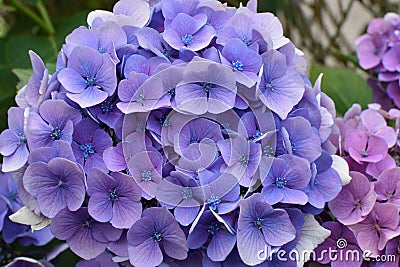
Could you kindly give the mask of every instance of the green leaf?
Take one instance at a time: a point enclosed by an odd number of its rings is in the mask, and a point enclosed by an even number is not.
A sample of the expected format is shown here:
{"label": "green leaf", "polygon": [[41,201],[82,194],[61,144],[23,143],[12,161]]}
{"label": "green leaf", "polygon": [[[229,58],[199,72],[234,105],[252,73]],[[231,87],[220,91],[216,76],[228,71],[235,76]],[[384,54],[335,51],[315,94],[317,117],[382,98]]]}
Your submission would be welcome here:
{"label": "green leaf", "polygon": [[12,71],[17,77],[19,81],[18,81],[17,85],[17,89],[19,90],[28,83],[29,79],[33,73],[33,70],[31,69],[13,69]]}
{"label": "green leaf", "polygon": [[314,83],[320,73],[324,74],[321,87],[322,91],[332,98],[335,103],[338,115],[342,115],[355,103],[359,103],[364,108],[366,108],[368,104],[373,102],[372,95],[372,90],[368,85],[365,79],[354,71],[350,69],[341,69],[322,66],[314,63],[311,67],[310,76],[310,80]]}
{"label": "green leaf", "polygon": [[23,34],[12,36],[8,39],[5,48],[6,59],[10,67],[15,68],[30,68],[31,66],[28,53],[29,50],[33,50],[42,58],[44,62],[54,62],[57,56],[56,49],[54,44],[49,37],[37,35]]}

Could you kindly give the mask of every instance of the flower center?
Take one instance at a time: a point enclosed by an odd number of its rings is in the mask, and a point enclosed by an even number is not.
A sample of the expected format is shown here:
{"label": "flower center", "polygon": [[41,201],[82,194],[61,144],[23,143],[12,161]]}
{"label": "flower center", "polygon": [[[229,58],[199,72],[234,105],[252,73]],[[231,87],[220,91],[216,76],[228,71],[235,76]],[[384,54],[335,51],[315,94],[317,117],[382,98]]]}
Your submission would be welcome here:
{"label": "flower center", "polygon": [[282,177],[277,177],[275,181],[276,186],[279,188],[283,188],[285,187],[287,183],[286,178]]}
{"label": "flower center", "polygon": [[116,192],[116,189],[112,189],[114,190],[109,190],[108,196],[109,200],[113,202],[118,201],[119,198]]}
{"label": "flower center", "polygon": [[27,140],[24,134],[20,133],[18,133],[19,137],[19,140],[18,145],[21,145],[26,143],[27,141]]}
{"label": "flower center", "polygon": [[265,88],[268,92],[269,91],[273,92],[274,90],[272,83],[273,82],[270,82],[265,84]]}
{"label": "flower center", "polygon": [[253,136],[253,139],[256,139],[262,136],[263,135],[261,131],[259,130],[255,130],[257,131],[253,134],[252,138]]}
{"label": "flower center", "polygon": [[368,153],[366,151],[362,151],[361,155],[363,156],[361,157],[365,157],[363,158],[368,157]]}
{"label": "flower center", "polygon": [[63,186],[64,183],[60,178],[57,185],[59,187]]}
{"label": "flower center", "polygon": [[183,194],[182,198],[185,199],[192,199],[193,197],[193,193],[191,188],[184,188],[182,192],[182,196]]}
{"label": "flower center", "polygon": [[199,143],[200,141],[200,139],[195,137],[191,137],[193,138],[190,138],[188,145],[189,143],[189,145],[195,143]]}
{"label": "flower center", "polygon": [[87,77],[86,79],[86,83],[88,87],[96,85],[95,84],[95,79],[97,78],[91,77]]}
{"label": "flower center", "polygon": [[113,110],[113,105],[110,103],[105,102],[103,103],[102,103],[100,107],[103,114],[106,113],[112,112]]}
{"label": "flower center", "polygon": [[145,181],[151,181],[152,179],[151,175],[151,171],[149,170],[147,171],[145,171],[141,172],[142,180]]}
{"label": "flower center", "polygon": [[217,205],[221,203],[221,201],[217,195],[216,197],[213,193],[209,199],[207,199],[207,204],[209,204],[211,209],[215,211],[217,209]]}
{"label": "flower center", "polygon": [[192,42],[193,44],[193,36],[190,34],[186,34],[185,36],[181,37],[181,39],[185,45],[186,46],[191,44]]}
{"label": "flower center", "polygon": [[387,191],[386,196],[389,200],[393,198],[394,196],[394,192],[388,192]]}
{"label": "flower center", "polygon": [[175,94],[175,88],[172,88],[168,90],[168,92],[171,97],[171,98],[175,96],[176,92]]}
{"label": "flower center", "polygon": [[50,137],[54,140],[59,140],[61,137],[61,132],[62,132],[57,126],[55,129],[54,127],[50,134]]}
{"label": "flower center", "polygon": [[98,51],[100,54],[103,54],[107,51],[103,48],[99,48]]}
{"label": "flower center", "polygon": [[273,148],[269,145],[268,145],[264,147],[263,150],[263,155],[266,156],[270,156],[270,157],[274,156],[274,152]]}
{"label": "flower center", "polygon": [[140,94],[136,100],[136,101],[140,103],[144,101],[145,99],[145,98],[144,94]]}
{"label": "flower center", "polygon": [[90,155],[95,154],[95,151],[94,151],[92,143],[88,143],[84,145],[80,145],[80,149],[83,153],[85,159],[87,159]]}
{"label": "flower center", "polygon": [[355,208],[359,208],[361,205],[361,200],[355,200],[354,202]]}
{"label": "flower center", "polygon": [[213,235],[222,228],[218,225],[219,224],[215,222],[211,222],[208,227],[208,232],[212,235]]}
{"label": "flower center", "polygon": [[235,71],[241,71],[245,70],[243,68],[243,63],[239,62],[241,61],[235,60],[237,61],[232,61],[232,66]]}
{"label": "flower center", "polygon": [[155,232],[152,237],[152,238],[155,242],[159,242],[162,241],[163,236],[162,235],[161,233],[157,232]]}
{"label": "flower center", "polygon": [[292,152],[296,151],[295,144],[296,143],[291,143],[291,146]]}
{"label": "flower center", "polygon": [[263,219],[262,218],[258,218],[253,222],[255,227],[257,227],[257,229],[261,230],[263,226],[262,227],[262,223]]}
{"label": "flower center", "polygon": [[239,162],[244,165],[246,165],[248,163],[249,159],[249,157],[243,154],[239,157]]}
{"label": "flower center", "polygon": [[244,36],[242,39],[242,42],[248,46],[250,46],[251,42],[252,41],[247,40]]}
{"label": "flower center", "polygon": [[83,224],[82,226],[87,228],[91,228],[92,226],[92,220],[86,220]]}
{"label": "flower center", "polygon": [[214,86],[210,83],[204,83],[203,82],[202,87],[206,93],[207,95],[208,98],[209,96],[209,94],[211,90],[213,87]]}

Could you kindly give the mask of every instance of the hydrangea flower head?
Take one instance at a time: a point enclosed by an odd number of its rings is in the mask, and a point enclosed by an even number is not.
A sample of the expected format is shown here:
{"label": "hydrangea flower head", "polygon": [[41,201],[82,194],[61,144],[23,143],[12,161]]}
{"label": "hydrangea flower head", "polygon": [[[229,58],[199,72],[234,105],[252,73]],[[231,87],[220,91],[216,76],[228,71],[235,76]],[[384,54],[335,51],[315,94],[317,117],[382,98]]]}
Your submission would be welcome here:
{"label": "hydrangea flower head", "polygon": [[[30,51],[34,73],[27,86],[19,92],[16,99],[19,107],[9,110],[9,128],[0,135],[0,151],[4,159],[2,168],[15,183],[0,192],[0,227],[3,220],[10,241],[28,234],[10,230],[13,224],[5,216],[13,214],[10,219],[26,225],[25,229],[51,231],[55,238],[65,241],[72,251],[83,259],[77,266],[132,266],[186,266],[200,263],[206,266],[278,265],[280,261],[275,257],[267,263],[257,259],[257,251],[266,247],[288,251],[298,247],[315,248],[328,234],[313,217],[337,195],[342,185],[341,177],[349,177],[343,161],[337,166],[331,162],[335,140],[328,138],[331,133],[342,135],[333,129],[335,114],[334,104],[320,89],[320,78],[313,87],[306,76],[305,60],[300,52],[283,34],[283,27],[272,13],[257,13],[257,1],[250,0],[247,5],[234,8],[215,0],[119,0],[111,11],[95,10],[88,15],[88,27],[79,27],[69,34],[57,58],[57,70],[50,74],[39,56]],[[373,122],[368,121],[356,128],[372,140],[376,139],[385,144],[385,150],[368,148],[383,158],[388,156],[387,149],[396,143],[396,135],[377,111]],[[394,162],[382,164],[375,157],[370,168],[372,174]]]}

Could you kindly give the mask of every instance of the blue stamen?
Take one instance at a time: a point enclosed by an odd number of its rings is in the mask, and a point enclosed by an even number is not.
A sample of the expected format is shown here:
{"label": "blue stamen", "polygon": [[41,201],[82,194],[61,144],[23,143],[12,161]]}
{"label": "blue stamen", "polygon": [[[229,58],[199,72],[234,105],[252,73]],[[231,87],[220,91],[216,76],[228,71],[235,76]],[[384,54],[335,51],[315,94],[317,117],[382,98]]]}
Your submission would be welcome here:
{"label": "blue stamen", "polygon": [[212,235],[213,235],[222,228],[218,225],[219,224],[215,222],[211,222],[208,227],[208,232]]}
{"label": "blue stamen", "polygon": [[286,178],[281,177],[278,177],[277,179],[276,177],[275,184],[278,188],[283,188],[285,187],[287,183]]}
{"label": "blue stamen", "polygon": [[265,84],[265,88],[268,92],[269,91],[273,92],[274,90],[274,88],[272,82],[267,83]]}
{"label": "blue stamen", "polygon": [[151,175],[151,171],[147,170],[149,171],[145,171],[141,172],[141,176],[143,181],[151,181],[152,179]]}
{"label": "blue stamen", "polygon": [[185,199],[192,199],[193,197],[193,193],[191,188],[184,188],[182,194],[183,195],[182,198]]}
{"label": "blue stamen", "polygon": [[99,48],[98,51],[100,54],[103,54],[107,51],[103,48]]}
{"label": "blue stamen", "polygon": [[88,87],[96,85],[95,84],[95,79],[97,78],[91,77],[87,77],[86,79],[86,83]]}
{"label": "blue stamen", "polygon": [[253,222],[255,227],[256,227],[260,230],[261,230],[263,226],[262,227],[262,223],[263,219],[259,218],[258,218]]}
{"label": "blue stamen", "polygon": [[110,190],[108,194],[108,196],[109,200],[113,202],[118,201],[119,198],[117,194],[116,193],[116,189],[112,189],[114,190]]}
{"label": "blue stamen", "polygon": [[368,153],[366,151],[362,151],[362,155],[361,153],[362,157],[368,157]]}
{"label": "blue stamen", "polygon": [[256,139],[262,136],[263,134],[260,130],[256,130],[256,131],[253,135],[253,137],[252,135],[253,139]]}
{"label": "blue stamen", "polygon": [[50,137],[55,140],[59,140],[61,137],[61,133],[62,131],[57,127],[55,128],[54,128],[50,134]]}
{"label": "blue stamen", "polygon": [[162,235],[161,233],[157,232],[156,231],[152,237],[152,238],[155,242],[159,242],[162,241],[163,236]]}
{"label": "blue stamen", "polygon": [[232,66],[235,71],[242,71],[244,70],[243,65],[244,64],[239,61],[237,59],[236,61],[232,61]]}
{"label": "blue stamen", "polygon": [[217,195],[216,197],[213,193],[209,199],[207,199],[207,204],[209,204],[211,209],[214,211],[217,209],[217,205],[221,203],[221,201]]}
{"label": "blue stamen", "polygon": [[91,228],[92,226],[92,220],[87,220],[87,222],[86,220],[82,226],[87,228]]}
{"label": "blue stamen", "polygon": [[181,39],[185,45],[186,46],[191,44],[192,42],[193,44],[193,36],[189,34],[187,34],[183,37],[181,37]]}
{"label": "blue stamen", "polygon": [[249,158],[248,156],[243,154],[243,156],[242,154],[239,158],[239,162],[244,165],[246,165],[248,163],[249,159]]}
{"label": "blue stamen", "polygon": [[195,137],[192,137],[189,141],[189,145],[195,143],[199,143],[200,141],[200,139]]}
{"label": "blue stamen", "polygon": [[87,159],[91,154],[95,154],[95,152],[93,148],[92,143],[88,143],[84,145],[80,145],[80,149],[83,153],[85,159]]}
{"label": "blue stamen", "polygon": [[249,41],[245,38],[242,38],[242,42],[248,46],[250,46],[251,45],[251,41]]}
{"label": "blue stamen", "polygon": [[171,88],[168,92],[171,97],[171,98],[175,96],[176,92],[175,94],[175,88]]}
{"label": "blue stamen", "polygon": [[113,104],[105,102],[103,102],[100,107],[103,114],[105,113],[112,112],[113,110]]}
{"label": "blue stamen", "polygon": [[27,142],[27,140],[24,134],[20,133],[18,133],[19,137],[19,140],[18,145],[21,145]]}

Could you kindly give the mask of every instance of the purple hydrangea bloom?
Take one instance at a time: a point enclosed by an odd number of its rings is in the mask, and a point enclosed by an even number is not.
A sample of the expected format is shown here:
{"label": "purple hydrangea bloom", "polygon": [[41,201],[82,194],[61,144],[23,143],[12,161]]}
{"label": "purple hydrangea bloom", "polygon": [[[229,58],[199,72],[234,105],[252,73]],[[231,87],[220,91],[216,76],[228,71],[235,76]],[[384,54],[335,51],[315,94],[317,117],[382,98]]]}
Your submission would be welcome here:
{"label": "purple hydrangea bloom", "polygon": [[330,209],[333,214],[339,221],[345,225],[351,225],[359,222],[365,219],[366,216],[370,213],[374,206],[376,201],[377,196],[374,190],[374,184],[370,183],[368,179],[363,174],[356,172],[350,172],[352,179],[348,185],[344,186],[342,190],[335,199],[328,203]]}
{"label": "purple hydrangea bloom", "polygon": [[130,228],[134,222],[141,218],[142,206],[140,202],[141,196],[141,191],[132,178],[126,175],[119,173],[112,173],[111,176],[97,169],[91,169],[88,173],[87,183],[88,185],[88,193],[90,197],[88,205],[89,214],[95,219],[100,222],[110,222],[116,228]]}
{"label": "purple hydrangea bloom", "polygon": [[281,246],[293,240],[296,236],[296,230],[291,221],[286,211],[281,209],[274,209],[263,200],[263,196],[260,194],[255,194],[247,199],[240,201],[240,212],[238,221],[237,238],[237,243],[239,254],[245,264],[253,266],[262,263],[262,260],[257,258],[257,252],[265,249],[265,247]]}
{"label": "purple hydrangea bloom", "polygon": [[178,50],[184,48],[196,51],[200,50],[208,46],[215,35],[215,31],[212,26],[207,25],[207,16],[204,14],[199,14],[192,17],[184,13],[180,13],[172,20],[171,26],[164,31],[163,36],[164,40],[173,48]]}
{"label": "purple hydrangea bloom", "polygon": [[388,169],[381,173],[378,178],[378,181],[375,183],[374,188],[377,195],[377,201],[384,203],[391,203],[400,209],[400,168],[396,167],[397,168]]}
{"label": "purple hydrangea bloom", "polygon": [[214,173],[210,171],[205,170],[199,173],[200,179],[200,183],[204,192],[204,201],[207,206],[209,210],[219,214],[226,214],[234,210],[238,205],[240,198],[240,187],[238,183],[237,178],[231,174],[227,173]]}
{"label": "purple hydrangea bloom", "polygon": [[225,45],[230,40],[235,38],[239,39],[246,45],[257,52],[263,53],[272,47],[272,43],[269,36],[261,33],[259,28],[254,24],[250,26],[248,22],[252,20],[247,14],[238,12],[231,18],[222,30],[218,37],[216,41],[218,44]]}
{"label": "purple hydrangea bloom", "polygon": [[293,70],[288,68],[285,55],[275,50],[271,50],[263,54],[263,66],[261,80],[258,86],[257,92],[261,101],[270,109],[276,113],[282,119],[286,119],[287,115],[292,109],[301,99],[305,90],[304,87],[304,83],[300,75]]}
{"label": "purple hydrangea bloom", "polygon": [[158,184],[160,183],[162,178],[161,174],[162,162],[162,156],[156,151],[143,151],[133,156],[128,162],[128,169],[130,173],[133,177],[143,192],[143,196],[149,199],[153,198],[155,196]]}
{"label": "purple hydrangea bloom", "polygon": [[228,166],[227,171],[239,178],[239,184],[243,186],[249,187],[252,183],[252,179],[256,172],[261,159],[261,145],[252,141],[248,141],[240,136],[236,137],[222,140],[217,143],[218,147],[221,152],[222,157]]}
{"label": "purple hydrangea bloom", "polygon": [[304,191],[310,181],[311,175],[311,171],[308,162],[305,160],[296,156],[290,155],[283,155],[274,159],[270,171],[262,182],[263,184],[262,195],[267,203],[272,205],[278,203],[278,202],[296,204],[306,204],[308,201],[308,197]]}
{"label": "purple hydrangea bloom", "polygon": [[115,50],[127,43],[127,37],[122,29],[115,22],[109,21],[105,21],[102,25],[98,27],[94,27],[92,30],[82,27],[75,29],[71,34],[66,37],[66,45],[64,45],[63,49],[67,56],[70,57],[72,52],[76,47],[80,46],[84,47],[88,47],[98,51],[98,53],[102,54],[107,53],[115,63],[119,62]]}
{"label": "purple hydrangea bloom", "polygon": [[396,44],[388,50],[385,54],[382,59],[382,63],[386,70],[393,72],[394,71],[400,71],[399,63],[400,63],[399,59],[398,59],[400,55],[400,44]]}
{"label": "purple hydrangea bloom", "polygon": [[35,150],[41,147],[51,146],[56,140],[62,140],[72,144],[72,136],[75,124],[81,119],[81,115],[78,111],[71,107],[61,100],[47,100],[40,106],[38,114],[31,112],[28,117],[26,134],[28,145],[31,150]]}
{"label": "purple hydrangea bloom", "polygon": [[2,232],[2,238],[7,244],[11,244],[17,241],[23,246],[27,247],[32,245],[37,246],[43,246],[47,244],[54,239],[54,237],[51,232],[49,227],[36,231],[32,232],[31,227],[27,225],[19,224],[12,222],[7,216],[4,222],[4,226]]}
{"label": "purple hydrangea bloom", "polygon": [[377,66],[381,62],[382,58],[385,54],[386,48],[386,44],[384,38],[379,36],[375,37],[367,36],[362,36],[356,40],[357,50],[357,56],[359,59],[359,63],[361,67],[365,69],[369,69]]}
{"label": "purple hydrangea bloom", "polygon": [[357,239],[359,245],[362,250],[367,250],[371,251],[372,255],[371,256],[379,255],[379,251],[384,249],[388,240],[400,235],[399,219],[399,215],[398,210],[395,205],[388,203],[381,204],[377,203],[372,210],[364,220],[356,224],[349,226],[354,233]]}
{"label": "purple hydrangea bloom", "polygon": [[103,160],[103,154],[106,149],[112,146],[112,140],[109,135],[90,119],[87,118],[80,121],[75,127],[73,135],[72,149],[76,158],[76,162],[83,166],[86,172],[93,168],[97,168],[107,172],[106,166]]}
{"label": "purple hydrangea bloom", "polygon": [[252,87],[256,83],[258,79],[257,75],[261,68],[262,64],[262,59],[260,55],[256,52],[250,48],[239,39],[235,38],[228,41],[222,50],[222,55],[221,59],[222,63],[232,68],[235,72],[237,81],[248,87]]}
{"label": "purple hydrangea bloom", "polygon": [[183,226],[187,226],[193,222],[197,216],[200,210],[200,206],[203,202],[204,197],[202,190],[195,179],[185,173],[177,171],[172,171],[169,176],[162,180],[157,190],[156,197],[163,204],[170,208],[174,208],[174,215],[176,220]]}
{"label": "purple hydrangea bloom", "polygon": [[342,182],[337,172],[331,167],[332,163],[332,157],[325,152],[323,152],[320,158],[318,158],[315,162],[311,164],[311,170],[312,176],[310,182],[305,191],[308,197],[308,202],[313,206],[317,208],[323,208],[326,202],[328,202],[332,200],[338,195],[342,188]]}
{"label": "purple hydrangea bloom", "polygon": [[7,172],[15,171],[19,169],[24,166],[27,161],[29,155],[29,151],[27,145],[27,139],[25,135],[24,116],[24,109],[20,108],[11,108],[8,112],[8,124],[9,128],[3,131],[0,136],[0,152],[3,156],[3,160],[2,171]]}
{"label": "purple hydrangea bloom", "polygon": [[176,87],[175,92],[176,107],[180,111],[198,115],[201,115],[207,112],[218,114],[222,113],[234,107],[235,106],[236,94],[237,91],[234,73],[229,69],[219,64],[205,62],[203,63],[194,61],[194,62],[188,64],[185,70],[183,84]]}
{"label": "purple hydrangea bloom", "polygon": [[127,235],[128,243],[129,258],[132,265],[137,266],[157,266],[161,264],[163,260],[163,253],[174,259],[182,260],[186,259],[188,250],[185,244],[186,240],[184,233],[181,229],[171,213],[165,208],[152,208],[146,209],[143,213],[142,218],[135,222],[129,230]]}
{"label": "purple hydrangea bloom", "polygon": [[[187,240],[187,244],[189,249],[197,249],[204,245],[207,241],[207,256],[213,261],[224,261],[234,247],[236,243],[236,235],[229,232],[226,228],[225,224],[220,222],[212,213],[211,211],[205,211],[202,215],[198,223],[193,230],[189,235]],[[232,224],[232,215],[224,215],[220,217],[226,221],[226,223]]]}
{"label": "purple hydrangea bloom", "polygon": [[61,240],[66,240],[71,250],[83,259],[90,260],[95,258],[102,253],[110,242],[118,240],[122,234],[122,230],[113,228],[110,223],[101,223],[94,220],[89,214],[87,208],[80,208],[79,210],[72,212],[65,209],[59,212],[52,221],[51,226],[51,230],[55,237]]}
{"label": "purple hydrangea bloom", "polygon": [[69,210],[74,211],[78,210],[84,201],[85,195],[84,173],[81,167],[75,163],[62,158],[56,158],[49,161],[47,164],[43,162],[36,162],[28,166],[23,178],[25,189],[36,198],[42,213],[46,216],[52,218],[61,210],[68,207]]}
{"label": "purple hydrangea bloom", "polygon": [[103,102],[104,101],[115,92],[117,85],[117,79],[115,69],[115,63],[113,62],[108,54],[101,54],[91,48],[78,46],[72,51],[68,61],[67,68],[63,69],[58,75],[59,81],[68,92],[67,95],[70,99],[78,104],[83,108],[94,106]]}
{"label": "purple hydrangea bloom", "polygon": [[285,148],[288,154],[292,154],[306,159],[310,162],[315,161],[321,154],[322,150],[319,139],[320,141],[319,135],[315,128],[312,128],[309,121],[308,121],[302,117],[295,117],[287,119],[281,123],[281,130],[283,142]]}
{"label": "purple hydrangea bloom", "polygon": [[28,83],[25,88],[20,90],[23,90],[24,98],[28,105],[35,108],[44,100],[48,99],[49,97],[50,90],[48,90],[49,76],[48,70],[46,68],[44,63],[40,57],[33,51],[29,51],[30,60],[32,64],[33,74],[29,79]]}
{"label": "purple hydrangea bloom", "polygon": [[142,73],[148,76],[150,76],[157,72],[157,68],[160,64],[165,63],[163,64],[168,64],[169,62],[168,60],[162,57],[153,57],[147,58],[143,56],[135,54],[126,59],[125,65],[124,68],[124,77],[128,77],[130,72]]}
{"label": "purple hydrangea bloom", "polygon": [[349,153],[352,158],[359,163],[366,162],[370,162],[375,163],[380,161],[387,156],[387,143],[381,137],[375,136],[368,136],[365,132],[359,131],[352,131],[345,135],[345,145],[344,143],[345,148]]}
{"label": "purple hydrangea bloom", "polygon": [[113,129],[115,129],[116,125],[116,123],[120,118],[123,114],[117,107],[117,103],[119,103],[120,102],[116,99],[108,98],[103,102],[93,107],[89,108],[89,112],[91,112],[95,118],[96,118],[100,121],[108,126]]}

